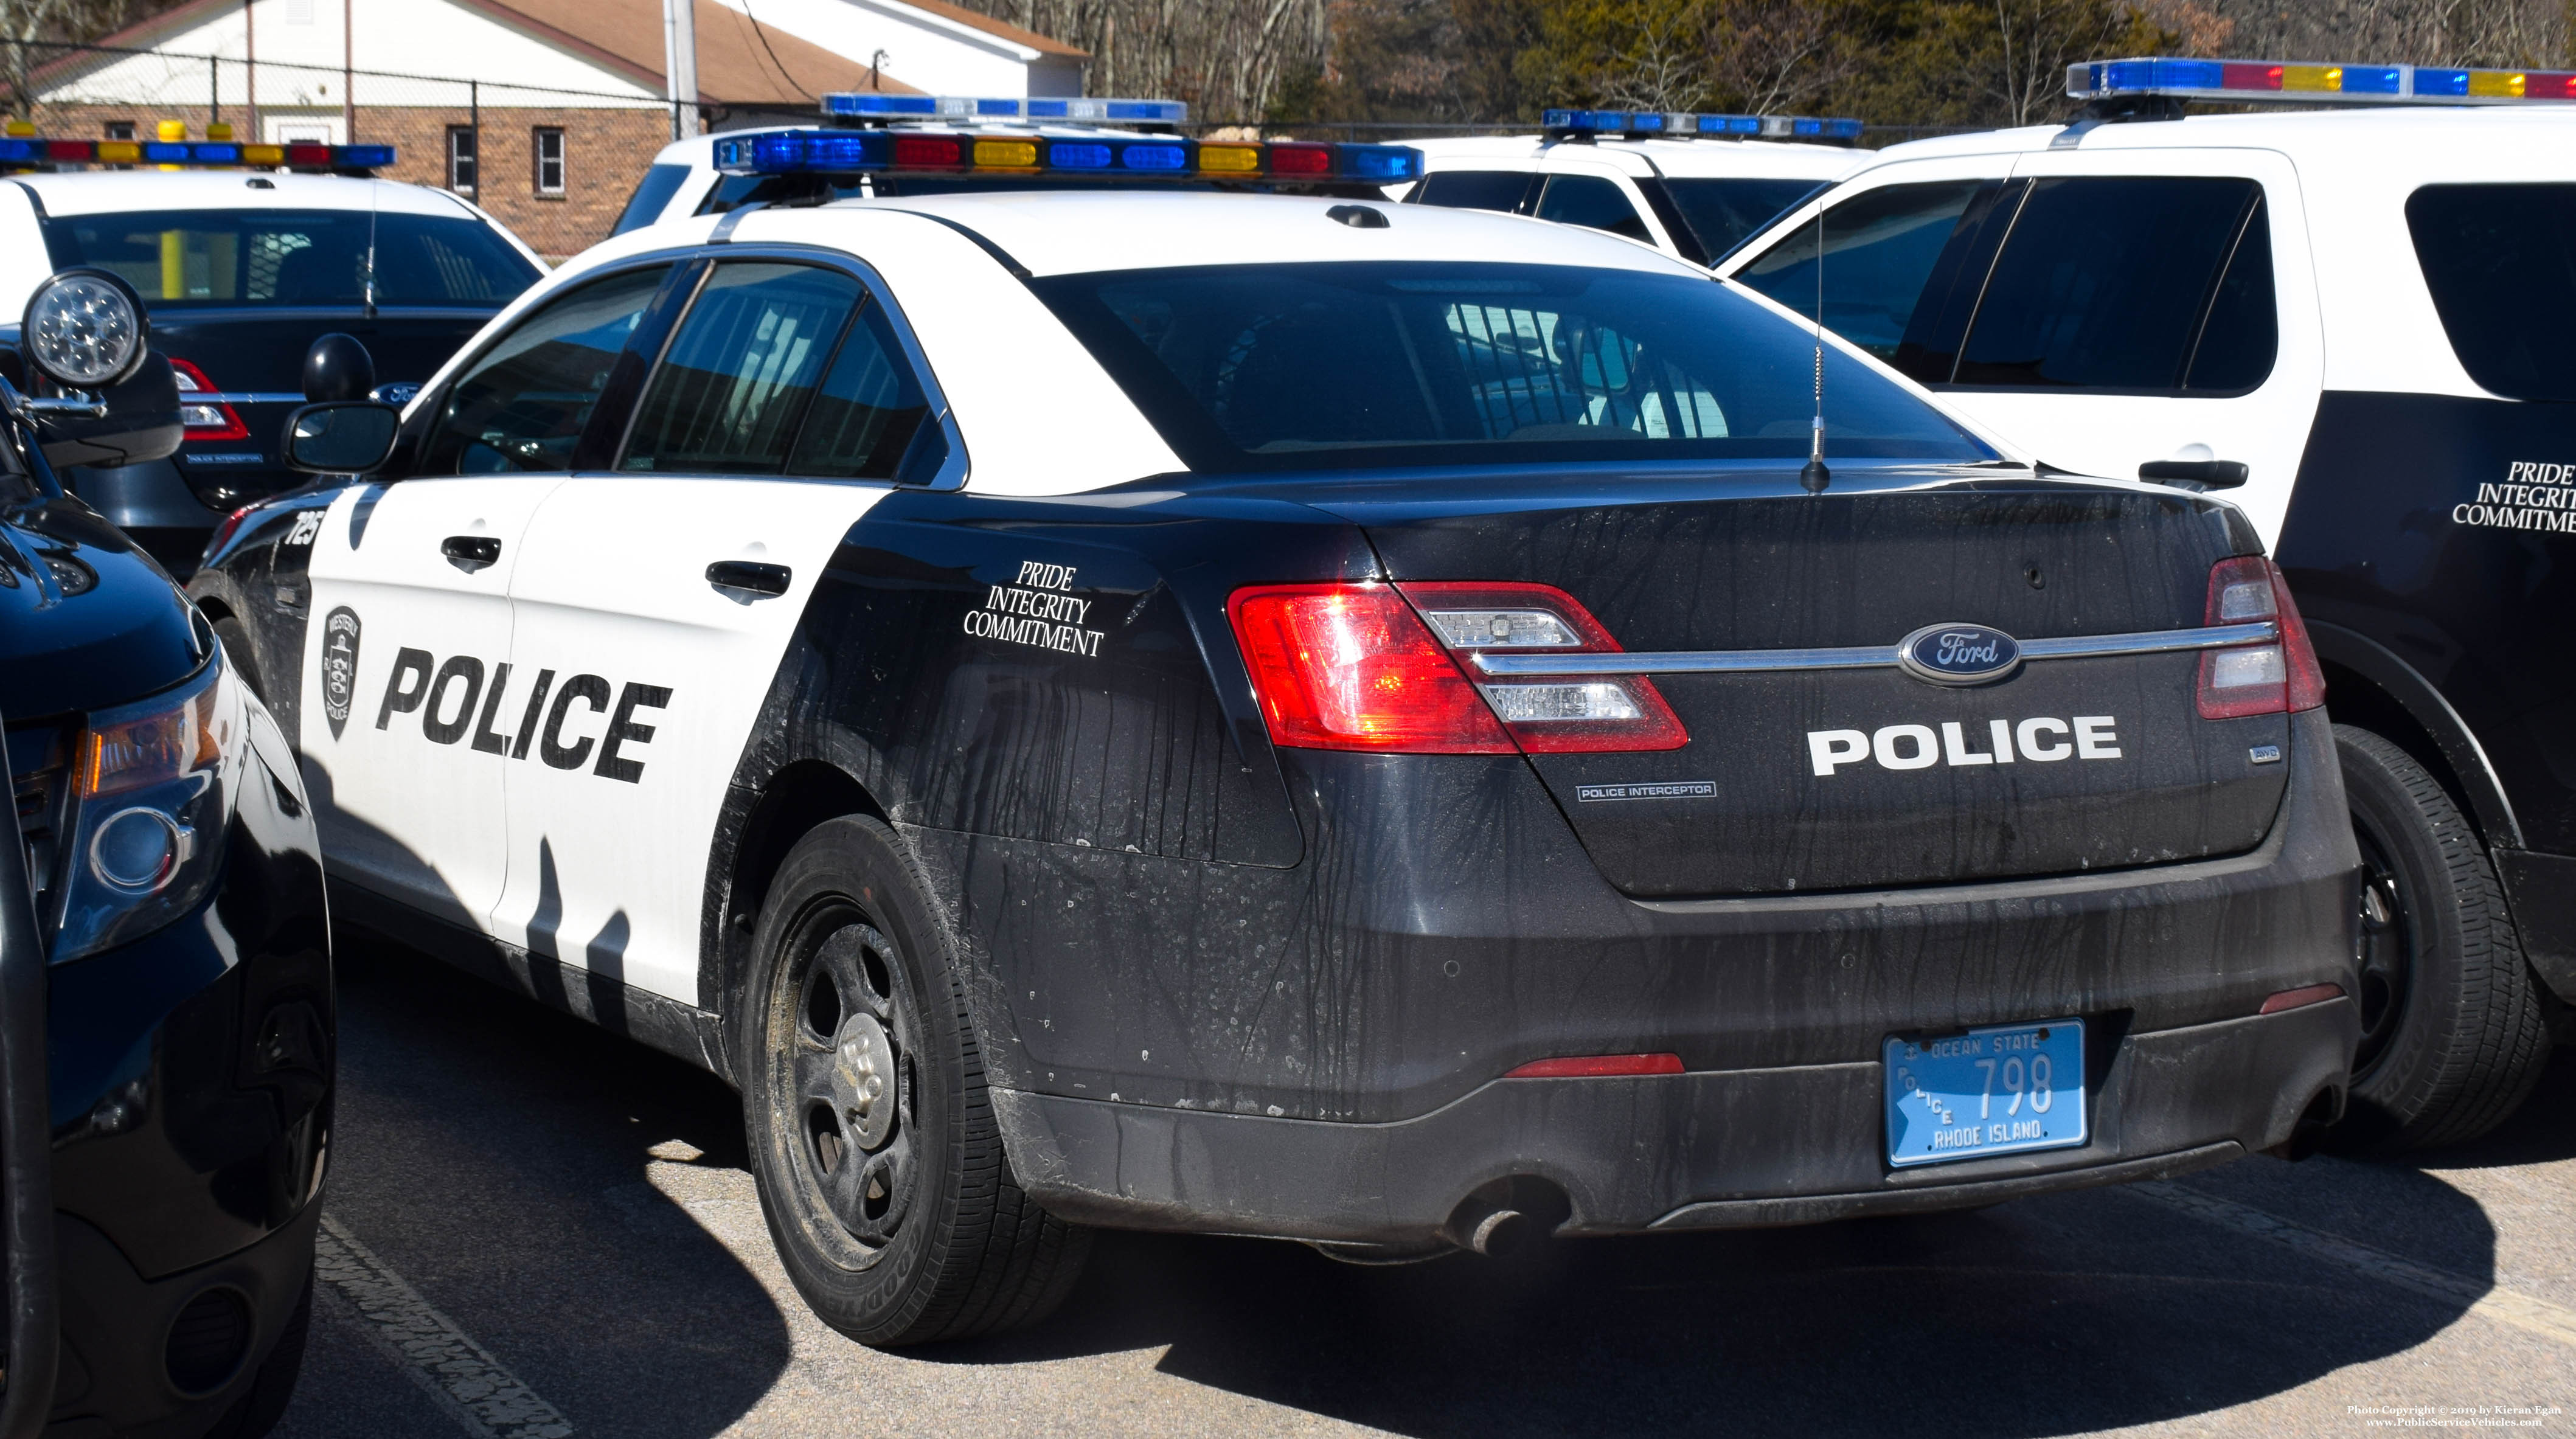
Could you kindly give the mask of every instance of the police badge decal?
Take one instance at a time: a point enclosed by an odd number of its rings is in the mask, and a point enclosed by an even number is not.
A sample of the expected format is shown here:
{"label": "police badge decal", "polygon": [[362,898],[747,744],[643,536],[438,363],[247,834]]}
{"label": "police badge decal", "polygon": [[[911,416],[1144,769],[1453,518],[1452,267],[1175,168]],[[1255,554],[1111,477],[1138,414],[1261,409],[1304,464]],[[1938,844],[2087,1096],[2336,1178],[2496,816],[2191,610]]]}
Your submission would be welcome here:
{"label": "police badge decal", "polygon": [[361,625],[355,611],[344,606],[333,609],[325,620],[321,667],[323,706],[334,740],[340,737],[351,712],[355,686]]}

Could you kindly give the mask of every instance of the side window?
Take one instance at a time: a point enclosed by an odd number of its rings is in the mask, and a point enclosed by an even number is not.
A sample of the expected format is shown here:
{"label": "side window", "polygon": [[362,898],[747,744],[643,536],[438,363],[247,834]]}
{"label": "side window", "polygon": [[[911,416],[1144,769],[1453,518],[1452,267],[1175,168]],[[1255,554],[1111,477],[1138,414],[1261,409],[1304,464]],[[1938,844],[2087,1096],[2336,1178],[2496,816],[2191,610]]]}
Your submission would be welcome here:
{"label": "side window", "polygon": [[449,388],[417,473],[426,475],[565,470],[619,354],[669,271],[665,266],[615,276],[575,288],[537,307],[471,365]]}
{"label": "side window", "polygon": [[2565,339],[2576,327],[2576,184],[2462,184],[2425,186],[2412,193],[2405,208],[2413,243],[2439,317],[2458,359],[2476,384],[2495,394],[2521,400],[2576,401],[2576,351]]}
{"label": "side window", "polygon": [[1536,211],[1537,218],[1600,230],[1641,241],[1651,241],[1648,229],[1616,182],[1596,176],[1550,175]]}
{"label": "side window", "polygon": [[882,306],[870,303],[853,326],[820,389],[794,451],[789,472],[802,476],[879,479],[896,477],[908,447],[928,416],[927,399],[895,340]]}
{"label": "side window", "polygon": [[1474,209],[1509,213],[1518,211],[1539,177],[1529,172],[1456,170],[1437,172],[1426,177],[1410,199],[1416,203],[1442,207]]}
{"label": "side window", "polygon": [[769,262],[720,264],[698,294],[646,388],[621,465],[622,470],[696,474],[774,474],[782,471],[821,374],[864,291],[848,274],[811,266]]}
{"label": "side window", "polygon": [[[2259,216],[2260,185],[2249,179],[2189,177],[2079,177],[2035,181],[1999,254],[1959,358],[1953,383],[1970,386],[2178,391],[2238,240]],[[2270,369],[2269,352],[2229,362],[2240,373],[2258,360],[2261,373]]]}
{"label": "side window", "polygon": [[[1827,210],[1822,227],[1825,259],[1822,321],[1830,328],[1883,360],[1896,361],[1935,272],[1973,202],[1992,187],[1973,180],[1891,185],[1869,190]],[[1783,237],[1734,278],[1800,314],[1814,314],[1818,303],[1817,227],[1812,222]]]}
{"label": "side window", "polygon": [[2185,372],[2185,391],[2242,392],[2258,387],[2270,373],[2278,348],[2278,317],[2267,207],[2258,200],[2235,247]]}

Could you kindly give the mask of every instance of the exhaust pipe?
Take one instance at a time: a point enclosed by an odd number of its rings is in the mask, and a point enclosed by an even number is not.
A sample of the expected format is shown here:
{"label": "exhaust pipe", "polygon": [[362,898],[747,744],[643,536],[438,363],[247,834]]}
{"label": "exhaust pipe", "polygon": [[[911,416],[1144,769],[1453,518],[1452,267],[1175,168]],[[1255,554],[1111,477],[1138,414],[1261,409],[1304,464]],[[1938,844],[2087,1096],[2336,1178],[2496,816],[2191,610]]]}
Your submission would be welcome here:
{"label": "exhaust pipe", "polygon": [[1532,1176],[1513,1176],[1483,1184],[1460,1203],[1441,1232],[1456,1247],[1497,1259],[1531,1248],[1554,1232],[1569,1217],[1570,1205],[1554,1183]]}

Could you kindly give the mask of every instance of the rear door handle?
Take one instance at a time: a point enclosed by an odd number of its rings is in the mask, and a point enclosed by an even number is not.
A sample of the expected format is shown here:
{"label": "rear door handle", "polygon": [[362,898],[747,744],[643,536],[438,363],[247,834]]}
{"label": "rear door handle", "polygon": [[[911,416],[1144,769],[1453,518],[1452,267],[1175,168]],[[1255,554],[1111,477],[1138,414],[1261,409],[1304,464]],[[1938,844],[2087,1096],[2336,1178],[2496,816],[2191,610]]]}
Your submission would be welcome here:
{"label": "rear door handle", "polygon": [[792,572],[787,566],[747,561],[717,561],[706,566],[705,577],[710,585],[723,592],[772,597],[785,594],[790,587]]}
{"label": "rear door handle", "polygon": [[2246,463],[2214,459],[2203,461],[2152,461],[2141,464],[2138,472],[2140,480],[2194,486],[2204,491],[2240,487],[2248,481],[2250,471]]}
{"label": "rear door handle", "polygon": [[458,567],[470,573],[496,563],[501,553],[502,545],[500,539],[484,536],[459,535],[446,537],[441,544],[442,554]]}

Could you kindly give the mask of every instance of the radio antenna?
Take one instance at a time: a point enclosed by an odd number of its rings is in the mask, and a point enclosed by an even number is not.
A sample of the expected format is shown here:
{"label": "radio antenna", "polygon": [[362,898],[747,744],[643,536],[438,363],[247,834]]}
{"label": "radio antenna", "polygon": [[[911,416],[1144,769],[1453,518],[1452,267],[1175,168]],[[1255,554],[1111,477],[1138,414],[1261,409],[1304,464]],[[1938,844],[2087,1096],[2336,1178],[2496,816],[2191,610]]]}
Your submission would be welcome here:
{"label": "radio antenna", "polygon": [[1830,485],[1831,475],[1823,456],[1825,425],[1823,413],[1825,349],[1822,337],[1822,313],[1824,294],[1825,228],[1824,223],[1825,205],[1819,200],[1816,222],[1816,292],[1813,314],[1814,338],[1813,409],[1811,424],[1811,453],[1800,474],[1801,487],[1811,494],[1822,493]]}

